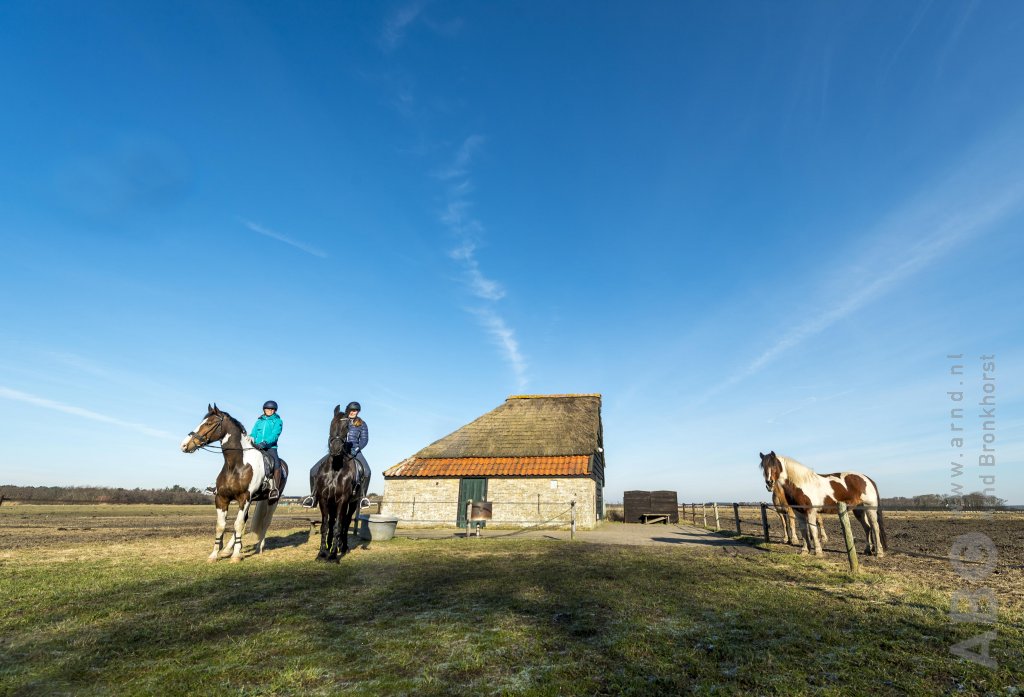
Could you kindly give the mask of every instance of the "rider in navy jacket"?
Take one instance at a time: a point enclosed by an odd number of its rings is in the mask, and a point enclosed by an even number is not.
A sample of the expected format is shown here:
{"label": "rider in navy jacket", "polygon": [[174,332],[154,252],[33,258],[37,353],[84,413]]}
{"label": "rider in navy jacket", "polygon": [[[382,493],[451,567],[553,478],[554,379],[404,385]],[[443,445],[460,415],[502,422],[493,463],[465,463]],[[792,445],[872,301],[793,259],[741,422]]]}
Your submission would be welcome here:
{"label": "rider in navy jacket", "polygon": [[[357,462],[357,476],[356,489],[357,495],[361,498],[365,496],[371,475],[371,471],[362,452],[368,442],[368,428],[366,422],[358,416],[362,406],[357,402],[351,402],[346,406],[345,413],[349,421],[349,427],[346,440],[350,447],[350,452]],[[312,494],[315,488],[315,481],[323,460],[314,465],[310,472],[310,485],[311,495],[302,501],[302,505],[306,507],[316,507],[316,501]]]}
{"label": "rider in navy jacket", "polygon": [[368,428],[366,422],[358,416],[362,406],[357,402],[353,401],[346,406],[346,413],[349,419],[349,428],[346,442],[351,443],[351,453],[356,459],[359,466],[356,485],[357,490],[365,493],[371,474],[370,469],[362,451],[368,442]]}
{"label": "rider in navy jacket", "polygon": [[351,452],[353,456],[358,456],[368,443],[368,428],[366,422],[357,416],[354,418],[350,418],[350,424],[347,436],[347,442],[351,444]]}

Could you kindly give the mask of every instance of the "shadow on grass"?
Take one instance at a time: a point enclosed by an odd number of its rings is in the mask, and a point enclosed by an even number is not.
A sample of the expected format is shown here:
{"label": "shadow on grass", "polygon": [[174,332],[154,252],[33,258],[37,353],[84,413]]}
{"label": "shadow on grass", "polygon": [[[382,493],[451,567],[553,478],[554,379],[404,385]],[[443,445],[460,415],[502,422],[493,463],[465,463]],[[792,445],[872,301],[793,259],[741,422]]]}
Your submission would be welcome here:
{"label": "shadow on grass", "polygon": [[[56,686],[76,692],[177,693],[251,691],[285,693],[373,690],[384,693],[446,694],[469,691],[562,694],[666,694],[686,692],[793,694],[803,691],[926,693],[944,691],[952,681],[972,678],[974,668],[950,658],[948,647],[970,635],[931,608],[887,607],[884,611],[843,595],[843,589],[809,591],[790,582],[804,574],[817,574],[820,585],[829,577],[815,569],[738,563],[715,556],[679,554],[677,548],[620,548],[533,541],[511,541],[485,548],[449,540],[407,543],[384,554],[352,555],[336,565],[273,562],[257,565],[171,565],[149,578],[126,578],[101,592],[72,578],[54,580],[53,598],[93,613],[58,630],[20,634],[5,645],[15,662],[0,674],[16,678],[14,692],[41,693]],[[66,609],[57,603],[37,609],[40,628],[67,620]],[[988,686],[1013,679],[1006,673]]]}
{"label": "shadow on grass", "polygon": [[675,533],[677,537],[655,537],[651,538],[653,541],[676,544],[680,544],[715,547],[741,547],[755,551],[766,551],[753,546],[756,542],[746,538],[711,536],[693,535],[685,532]]}

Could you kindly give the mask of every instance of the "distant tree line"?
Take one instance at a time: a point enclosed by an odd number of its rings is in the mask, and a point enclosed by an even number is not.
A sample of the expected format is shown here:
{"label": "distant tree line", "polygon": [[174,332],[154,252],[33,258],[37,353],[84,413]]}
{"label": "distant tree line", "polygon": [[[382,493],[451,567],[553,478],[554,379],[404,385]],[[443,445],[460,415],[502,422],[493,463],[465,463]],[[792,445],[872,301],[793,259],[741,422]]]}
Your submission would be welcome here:
{"label": "distant tree line", "polygon": [[986,495],[981,492],[972,492],[967,494],[958,495],[936,494],[927,494],[910,497],[881,498],[881,507],[885,509],[956,510],[988,510],[1004,508],[1007,500],[991,495]]}
{"label": "distant tree line", "polygon": [[0,496],[7,501],[30,503],[57,503],[61,504],[84,503],[157,504],[208,504],[212,501],[211,497],[194,487],[186,489],[178,485],[169,488],[157,489],[132,489],[105,487],[39,486],[25,486],[3,485],[0,489]]}

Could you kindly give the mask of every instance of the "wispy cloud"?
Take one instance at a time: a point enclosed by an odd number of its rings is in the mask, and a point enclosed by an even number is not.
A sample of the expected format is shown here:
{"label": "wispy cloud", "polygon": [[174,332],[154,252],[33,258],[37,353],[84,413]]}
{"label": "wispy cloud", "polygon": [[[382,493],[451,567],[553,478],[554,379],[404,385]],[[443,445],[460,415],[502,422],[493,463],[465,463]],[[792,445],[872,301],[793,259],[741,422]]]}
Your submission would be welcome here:
{"label": "wispy cloud", "polygon": [[0,386],[0,398],[26,403],[39,407],[61,412],[99,422],[105,423],[144,434],[164,439],[177,440],[174,436],[166,432],[143,425],[126,421],[79,407],[62,403],[27,393]]}
{"label": "wispy cloud", "polygon": [[521,351],[514,331],[495,309],[494,304],[507,295],[503,285],[485,274],[477,258],[479,241],[485,230],[484,226],[473,214],[469,195],[474,189],[468,175],[473,157],[486,140],[480,135],[471,135],[462,142],[452,162],[434,173],[435,177],[447,183],[447,204],[439,217],[441,222],[452,234],[456,243],[449,251],[449,256],[461,266],[465,283],[471,294],[480,300],[490,304],[469,311],[477,317],[481,324],[501,350],[503,356],[514,372],[520,388],[526,386],[526,361]]}
{"label": "wispy cloud", "polygon": [[[471,135],[465,139],[459,148],[453,161],[447,166],[434,173],[436,177],[443,180],[450,180],[466,176],[472,159],[476,153],[485,142],[485,138],[480,135]],[[468,185],[467,181],[462,185]]]}
{"label": "wispy cloud", "polygon": [[327,254],[318,249],[295,240],[283,234],[248,220],[242,219],[242,223],[252,231],[292,246],[308,254],[321,258],[327,258]]}
{"label": "wispy cloud", "polygon": [[501,350],[506,360],[512,368],[515,374],[520,388],[525,387],[528,381],[526,375],[526,361],[519,348],[515,333],[495,311],[489,308],[478,308],[471,311],[480,319],[481,323]]}
{"label": "wispy cloud", "polygon": [[987,231],[1024,206],[1024,179],[1012,169],[1013,152],[1020,149],[1021,142],[1005,142],[1006,150],[995,155],[996,147],[967,162],[955,175],[921,196],[916,197],[899,209],[867,236],[870,242],[854,263],[838,269],[829,276],[840,279],[839,300],[821,308],[807,319],[793,323],[793,329],[749,363],[707,392],[697,403],[703,402],[757,373],[782,355],[885,295],[965,242]]}
{"label": "wispy cloud", "polygon": [[388,52],[396,50],[403,42],[410,26],[416,21],[423,9],[422,3],[416,2],[400,8],[386,21],[380,37],[380,44],[383,49]]}

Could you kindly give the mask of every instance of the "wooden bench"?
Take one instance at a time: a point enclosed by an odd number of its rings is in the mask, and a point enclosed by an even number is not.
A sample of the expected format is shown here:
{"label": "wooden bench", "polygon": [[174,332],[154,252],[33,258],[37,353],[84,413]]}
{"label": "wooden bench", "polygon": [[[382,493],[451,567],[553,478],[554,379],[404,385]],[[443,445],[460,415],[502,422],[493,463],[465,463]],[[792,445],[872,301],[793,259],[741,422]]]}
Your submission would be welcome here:
{"label": "wooden bench", "polygon": [[645,524],[662,523],[667,525],[669,521],[669,515],[661,513],[643,513],[641,516],[641,522]]}

